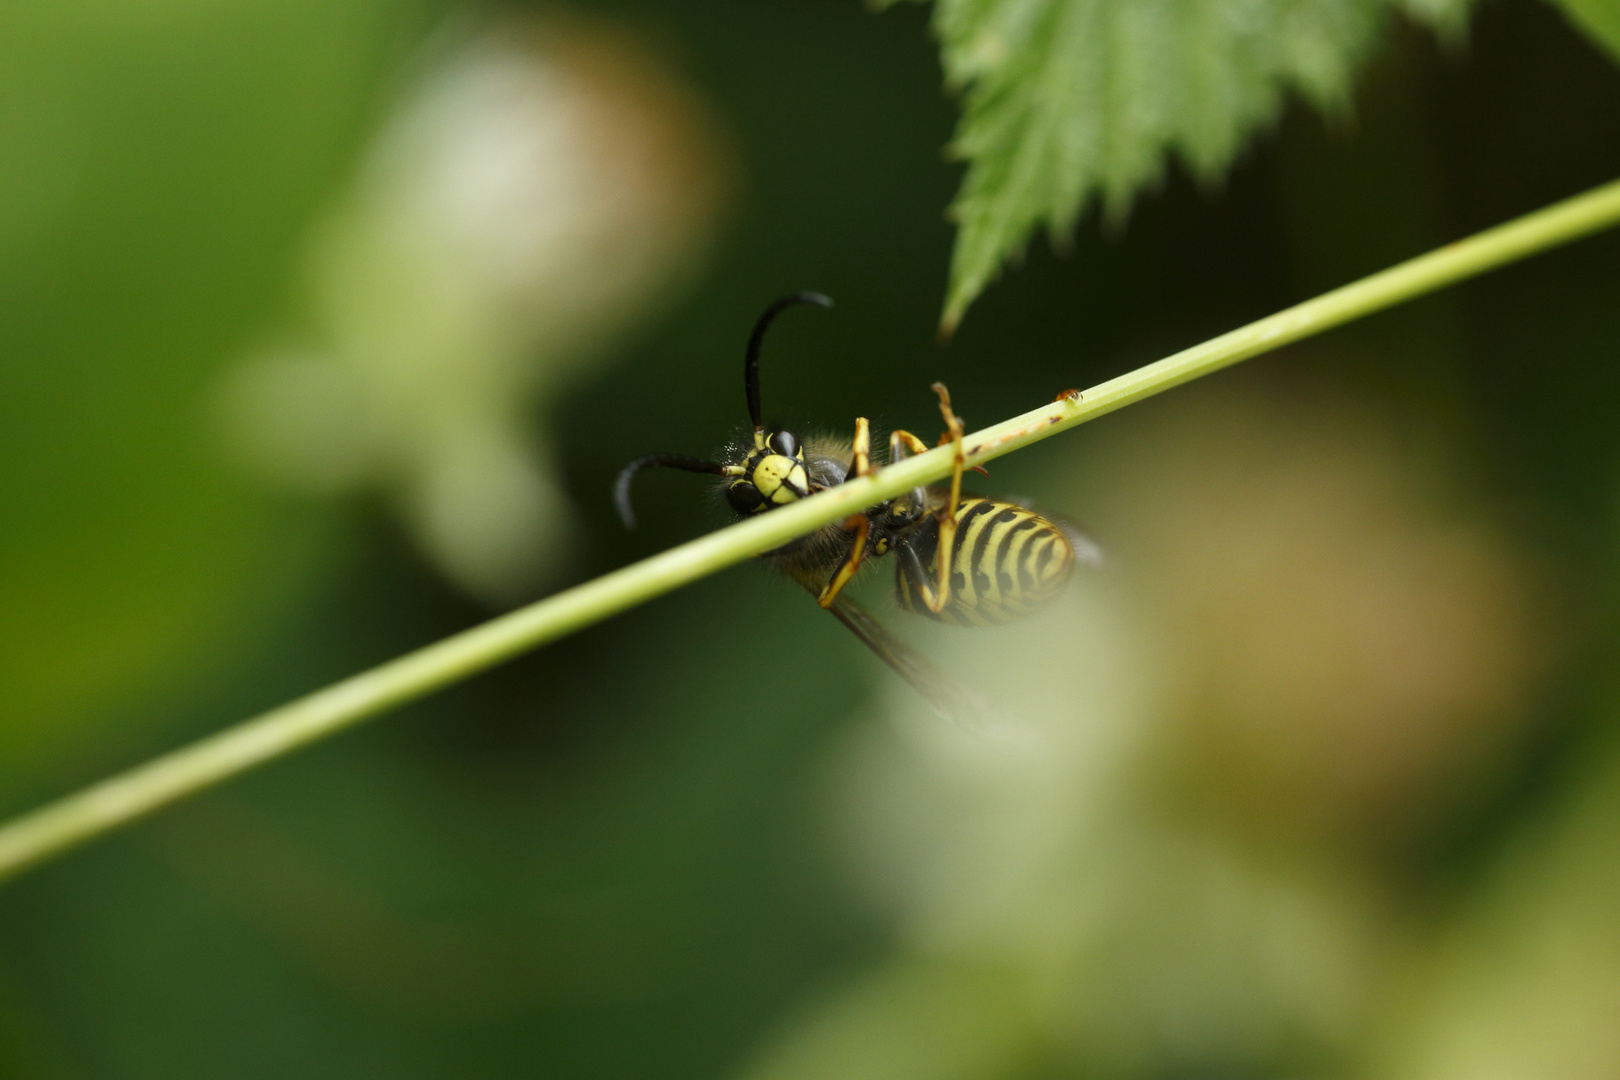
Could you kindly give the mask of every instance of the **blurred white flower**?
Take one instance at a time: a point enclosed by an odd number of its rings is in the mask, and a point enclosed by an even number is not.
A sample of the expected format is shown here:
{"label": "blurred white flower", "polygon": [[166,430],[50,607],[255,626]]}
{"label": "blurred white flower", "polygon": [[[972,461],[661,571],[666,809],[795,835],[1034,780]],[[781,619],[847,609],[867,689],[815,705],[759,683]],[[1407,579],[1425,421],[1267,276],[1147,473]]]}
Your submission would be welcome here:
{"label": "blurred white flower", "polygon": [[326,494],[379,486],[391,496],[423,550],[456,584],[490,601],[509,600],[532,588],[565,552],[572,514],[538,421],[571,378],[601,359],[693,270],[712,234],[727,172],[712,125],[691,94],[650,52],[618,32],[589,22],[511,18],[492,25],[455,28],[375,140],[354,184],[316,233],[308,258],[309,335],[291,346],[263,348],[232,372],[224,391],[227,426],[238,453],[266,477],[295,490]]}
{"label": "blurred white flower", "polygon": [[1392,1035],[1378,1048],[1365,1075],[1391,1080],[1607,1080],[1620,1075],[1620,858],[1620,755],[1611,738],[1594,756],[1560,806],[1527,829],[1429,959],[1387,1004]]}
{"label": "blurred white flower", "polygon": [[1522,558],[1464,502],[1459,485],[1447,481],[1434,445],[1347,401],[1314,399],[1307,393],[1246,394],[1203,390],[1170,408],[1110,463],[1117,473],[1107,508],[1138,564],[1139,602],[1173,652],[1174,732],[1164,765],[1206,805],[1232,817],[1233,826],[1303,843],[1370,842],[1411,828],[1486,782],[1522,731],[1527,695],[1556,645],[1535,601],[1538,582]]}
{"label": "blurred white flower", "polygon": [[891,955],[787,1021],[742,1074],[752,1080],[989,1078],[1023,1074],[1137,1077],[1232,1072],[1295,1076],[1360,1050],[1404,954],[1408,930],[1382,902],[1385,888],[1357,830],[1412,824],[1439,802],[1416,793],[1451,787],[1490,760],[1479,748],[1508,742],[1535,667],[1525,568],[1476,516],[1460,514],[1435,497],[1432,459],[1397,447],[1373,418],[1342,407],[1227,393],[1192,397],[1135,426],[1106,459],[1089,500],[1116,564],[1112,572],[1078,579],[1069,596],[1035,620],[1002,630],[933,632],[929,649],[1020,721],[1016,738],[988,740],[943,724],[901,684],[890,687],[886,722],[862,727],[834,775],[841,834],[861,889],[890,912],[896,935]]}

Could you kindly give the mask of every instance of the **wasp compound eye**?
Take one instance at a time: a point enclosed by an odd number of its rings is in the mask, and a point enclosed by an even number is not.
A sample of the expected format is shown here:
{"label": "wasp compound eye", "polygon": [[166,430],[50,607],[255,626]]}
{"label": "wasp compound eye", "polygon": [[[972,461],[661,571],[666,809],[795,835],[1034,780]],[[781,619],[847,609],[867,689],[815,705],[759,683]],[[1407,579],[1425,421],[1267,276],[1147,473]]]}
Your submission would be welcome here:
{"label": "wasp compound eye", "polygon": [[791,432],[784,430],[778,430],[771,435],[768,446],[775,453],[790,458],[795,457],[798,452],[798,440]]}
{"label": "wasp compound eye", "polygon": [[739,514],[751,514],[766,506],[765,496],[750,482],[740,479],[728,486],[726,493],[727,500],[733,510]]}

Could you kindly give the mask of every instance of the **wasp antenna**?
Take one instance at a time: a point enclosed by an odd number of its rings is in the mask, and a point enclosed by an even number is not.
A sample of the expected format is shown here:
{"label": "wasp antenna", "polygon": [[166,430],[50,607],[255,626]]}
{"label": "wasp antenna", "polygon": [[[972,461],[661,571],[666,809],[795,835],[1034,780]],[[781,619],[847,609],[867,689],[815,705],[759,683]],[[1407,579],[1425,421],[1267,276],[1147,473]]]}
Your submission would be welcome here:
{"label": "wasp antenna", "polygon": [[758,367],[761,348],[765,333],[776,317],[790,307],[802,304],[813,304],[827,308],[833,307],[833,301],[825,295],[813,292],[799,292],[782,297],[771,304],[756,322],[748,342],[745,359],[745,388],[749,413],[757,443],[763,432],[763,424],[760,397]]}
{"label": "wasp antenna", "polygon": [[635,530],[636,524],[630,494],[632,480],[639,471],[651,467],[664,467],[715,475],[724,475],[724,466],[719,463],[677,454],[652,454],[633,460],[622,469],[615,481],[613,489],[613,501],[620,517],[627,530]]}

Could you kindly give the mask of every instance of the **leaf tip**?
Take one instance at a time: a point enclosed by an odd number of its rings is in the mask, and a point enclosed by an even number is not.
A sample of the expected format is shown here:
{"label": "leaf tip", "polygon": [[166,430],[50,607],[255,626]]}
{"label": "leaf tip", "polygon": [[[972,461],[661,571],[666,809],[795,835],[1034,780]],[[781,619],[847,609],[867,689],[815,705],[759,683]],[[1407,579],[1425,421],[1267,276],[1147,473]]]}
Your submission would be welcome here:
{"label": "leaf tip", "polygon": [[959,326],[968,308],[975,298],[979,290],[963,288],[959,283],[949,291],[940,319],[936,334],[936,342],[942,345],[950,342]]}

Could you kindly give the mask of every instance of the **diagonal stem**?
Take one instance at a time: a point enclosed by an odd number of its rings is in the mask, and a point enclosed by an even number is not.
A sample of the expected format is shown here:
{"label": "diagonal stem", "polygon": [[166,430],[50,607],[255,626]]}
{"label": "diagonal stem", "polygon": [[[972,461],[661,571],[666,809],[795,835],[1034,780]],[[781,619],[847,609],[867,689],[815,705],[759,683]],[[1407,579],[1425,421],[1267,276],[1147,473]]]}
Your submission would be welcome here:
{"label": "diagonal stem", "polygon": [[[953,452],[949,445],[901,461],[868,478],[861,478],[724,529],[547,598],[276,708],[77,792],[0,826],[0,881],[198,791],[381,713],[419,698],[674,589],[774,548],[798,536],[950,474]],[[966,437],[967,465],[976,465],[1224,367],[1620,223],[1620,181],[1615,181],[1378,273],[1071,396]]]}

